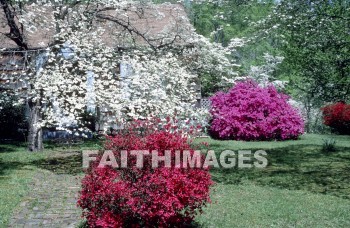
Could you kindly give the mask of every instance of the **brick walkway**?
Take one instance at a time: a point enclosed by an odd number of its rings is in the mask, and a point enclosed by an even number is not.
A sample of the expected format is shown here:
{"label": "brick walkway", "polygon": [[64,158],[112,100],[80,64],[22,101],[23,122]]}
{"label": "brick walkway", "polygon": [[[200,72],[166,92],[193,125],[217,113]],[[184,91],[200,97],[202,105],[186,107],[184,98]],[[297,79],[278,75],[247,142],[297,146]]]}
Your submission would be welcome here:
{"label": "brick walkway", "polygon": [[32,184],[29,186],[30,190],[28,195],[24,197],[24,199],[15,212],[9,223],[9,227],[23,227],[27,228],[32,227],[48,227],[52,228],[59,227],[72,228],[77,226],[81,220],[81,211],[77,208],[76,204],[80,183],[81,176],[75,176],[64,174],[56,174],[47,170],[40,170],[34,178]]}

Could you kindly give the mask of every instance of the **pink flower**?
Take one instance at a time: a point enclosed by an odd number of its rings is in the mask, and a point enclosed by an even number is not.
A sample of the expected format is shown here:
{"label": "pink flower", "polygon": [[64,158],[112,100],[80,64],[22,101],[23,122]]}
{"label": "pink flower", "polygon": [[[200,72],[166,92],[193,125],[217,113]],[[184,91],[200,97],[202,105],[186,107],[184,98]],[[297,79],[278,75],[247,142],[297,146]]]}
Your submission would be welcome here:
{"label": "pink flower", "polygon": [[220,92],[211,97],[212,107],[211,111],[212,117],[210,132],[213,137],[221,139],[252,140],[270,140],[275,139],[280,140],[295,139],[304,132],[304,123],[299,112],[290,105],[287,101],[289,97],[283,93],[279,93],[272,85],[266,88],[263,88],[253,81],[239,82],[230,90],[226,93]]}

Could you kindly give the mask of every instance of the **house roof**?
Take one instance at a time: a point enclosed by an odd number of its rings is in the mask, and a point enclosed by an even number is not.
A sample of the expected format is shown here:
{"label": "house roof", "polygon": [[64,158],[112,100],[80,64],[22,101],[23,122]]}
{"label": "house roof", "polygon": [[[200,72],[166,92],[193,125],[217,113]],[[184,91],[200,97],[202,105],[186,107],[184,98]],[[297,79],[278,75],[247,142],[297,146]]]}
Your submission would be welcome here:
{"label": "house roof", "polygon": [[[150,40],[153,45],[160,45],[165,42],[170,42],[176,37],[175,42],[180,43],[187,43],[183,39],[185,34],[193,34],[194,28],[190,23],[183,6],[179,4],[174,4],[166,3],[166,4],[142,6],[142,8],[135,6],[130,8],[126,13],[122,15],[114,10],[105,10],[98,13],[99,17],[94,24],[95,28],[102,27],[105,31],[102,35],[102,41],[107,45],[111,47],[123,47],[131,45],[131,39],[134,39],[137,45],[145,45],[146,41],[141,37],[143,36]],[[53,19],[53,9],[48,7],[43,7],[39,9],[27,6],[26,11],[40,14],[41,19],[37,18],[33,18],[33,14],[28,14],[32,16],[29,20],[33,21],[33,23],[37,22],[35,31],[31,31],[32,27],[24,28],[25,40],[31,49],[38,48],[45,48],[52,42],[55,31],[52,25]],[[0,9],[0,49],[8,49],[19,48],[16,44],[5,35],[10,29],[7,23],[3,10]],[[124,24],[138,32],[138,34],[123,36],[120,35],[129,33],[122,33]],[[117,19],[122,23],[119,25],[105,19]]]}

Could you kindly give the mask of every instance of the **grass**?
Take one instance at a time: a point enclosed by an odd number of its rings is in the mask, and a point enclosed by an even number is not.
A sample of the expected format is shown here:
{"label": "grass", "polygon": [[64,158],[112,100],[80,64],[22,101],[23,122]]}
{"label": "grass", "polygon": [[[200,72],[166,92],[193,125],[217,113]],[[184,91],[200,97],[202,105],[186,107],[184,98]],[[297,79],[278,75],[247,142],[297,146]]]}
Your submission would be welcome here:
{"label": "grass", "polygon": [[[100,144],[96,141],[86,141],[83,145],[70,147],[70,148],[57,147],[52,144],[46,144],[44,152],[32,153],[26,151],[25,143],[18,143],[14,142],[10,143],[1,143],[0,146],[0,227],[6,227],[13,211],[21,201],[28,191],[30,191],[29,184],[32,178],[36,173],[38,169],[47,169],[56,173],[66,173],[74,175],[82,172],[81,157],[75,153],[71,156],[71,151],[80,151],[84,149],[100,149]],[[57,157],[58,154],[66,156]]]}
{"label": "grass", "polygon": [[195,218],[200,227],[350,227],[350,221],[349,217],[350,211],[350,201],[331,196],[315,194],[303,191],[294,191],[269,187],[262,187],[249,183],[245,183],[240,185],[232,185],[218,184],[215,188],[215,192],[212,193],[212,204],[205,208],[203,214]]}
{"label": "grass", "polygon": [[[273,141],[268,142],[221,141],[209,139],[195,139],[195,145],[204,141],[210,143],[210,149],[215,150],[218,156],[221,151],[229,149],[234,151],[243,150],[265,150],[268,154],[268,166],[264,169],[225,169],[217,168],[210,171],[216,184],[212,192],[212,203],[204,209],[204,213],[196,218],[196,223],[201,227],[321,227],[350,227],[350,136],[316,135],[310,134],[302,136],[300,140],[277,142]],[[43,153],[27,153],[23,144],[0,144],[0,227],[5,227],[13,211],[26,193],[30,190],[28,185],[38,169],[46,169],[59,174],[63,173],[74,175],[81,173],[81,154],[68,151],[80,151],[84,149],[101,149],[100,143],[95,141],[88,141],[82,145],[69,148],[59,148],[49,143]],[[327,153],[322,152],[324,140],[336,140],[335,151]]]}
{"label": "grass", "polygon": [[226,140],[228,141],[215,140],[208,138],[199,138],[195,140],[196,143],[207,142],[211,145],[211,149],[219,150],[221,151],[227,149],[239,150],[248,149],[263,149],[267,150],[270,149],[283,148],[289,146],[309,145],[318,146],[322,146],[324,140],[328,139],[332,139],[336,140],[336,145],[340,147],[350,147],[350,136],[336,135],[328,135],[310,134],[306,134],[301,136],[299,140],[275,141],[251,141],[253,142],[240,141]]}
{"label": "grass", "polygon": [[[274,187],[292,190],[304,190],[312,192],[333,195],[348,199],[350,199],[350,136],[344,136],[306,135],[303,135],[300,140],[295,141],[273,142],[252,142],[230,141],[220,141],[209,139],[210,149],[214,150],[219,155],[220,151],[227,150],[232,150],[236,152],[243,149],[255,151],[261,149],[267,151],[268,166],[263,169],[238,169],[240,168],[231,169],[213,168],[211,171],[213,179],[218,183],[227,184],[239,184],[244,181],[248,181],[256,185]],[[337,144],[336,151],[329,153],[323,153],[323,139],[330,137],[337,140]],[[204,139],[199,139],[196,143],[204,141]]]}
{"label": "grass", "polygon": [[[215,151],[218,157],[223,150],[250,150],[255,151],[261,149],[267,151],[268,166],[264,169],[229,169],[215,168],[210,171],[216,183],[212,197],[213,203],[206,207],[203,214],[196,218],[197,223],[203,227],[329,227],[350,227],[350,136],[316,135],[303,135],[300,140],[279,142],[253,142],[231,141],[221,141],[209,139],[196,139],[194,143],[206,142],[210,143],[210,149]],[[328,139],[337,140],[335,151],[328,153],[323,152],[323,142]]]}
{"label": "grass", "polygon": [[21,201],[21,200],[29,190],[28,185],[35,174],[36,167],[30,164],[37,160],[44,159],[48,155],[45,153],[29,153],[25,151],[25,147],[21,144],[1,144],[0,147],[0,216],[0,227],[6,227],[9,219],[14,209]]}

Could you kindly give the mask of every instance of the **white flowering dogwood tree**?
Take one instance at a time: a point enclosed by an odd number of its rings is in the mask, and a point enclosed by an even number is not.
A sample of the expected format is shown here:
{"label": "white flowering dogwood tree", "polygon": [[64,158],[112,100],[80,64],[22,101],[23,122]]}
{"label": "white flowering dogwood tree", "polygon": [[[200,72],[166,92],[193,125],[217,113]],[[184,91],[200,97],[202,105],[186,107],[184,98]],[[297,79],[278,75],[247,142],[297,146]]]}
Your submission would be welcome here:
{"label": "white flowering dogwood tree", "polygon": [[[47,127],[55,127],[69,131],[76,130],[84,131],[84,128],[79,128],[82,114],[90,107],[93,111],[95,106],[104,111],[103,117],[110,124],[116,121],[125,121],[132,118],[140,118],[174,116],[185,119],[194,119],[200,121],[206,117],[206,110],[194,109],[197,96],[196,86],[203,72],[217,72],[217,83],[221,85],[230,84],[237,78],[235,71],[236,66],[229,57],[235,47],[243,43],[239,40],[233,40],[231,45],[224,47],[210,42],[205,38],[195,33],[185,14],[177,13],[170,17],[175,18],[164,27],[177,28],[152,32],[151,22],[145,17],[150,14],[155,18],[165,18],[165,14],[158,6],[146,1],[112,0],[76,1],[54,0],[31,1],[11,0],[0,0],[1,7],[8,29],[5,38],[11,40],[23,56],[31,52],[30,35],[37,38],[43,34],[51,39],[39,37],[47,42],[38,49],[35,55],[29,56],[26,70],[1,73],[7,75],[7,83],[24,81],[25,87],[13,87],[12,92],[21,97],[18,103],[27,103],[30,111],[28,141],[30,151],[42,150],[42,128]],[[128,73],[123,76],[121,66],[128,67]],[[172,13],[176,5],[165,4]],[[138,25],[132,22],[138,20]]]}
{"label": "white flowering dogwood tree", "polygon": [[252,66],[250,67],[249,76],[250,77],[261,85],[263,86],[267,86],[272,83],[275,87],[279,89],[283,89],[287,81],[277,80],[273,75],[278,68],[278,65],[281,64],[284,58],[281,56],[275,56],[268,54],[270,53],[265,53],[263,57],[265,59],[265,63],[264,65],[256,66]]}

